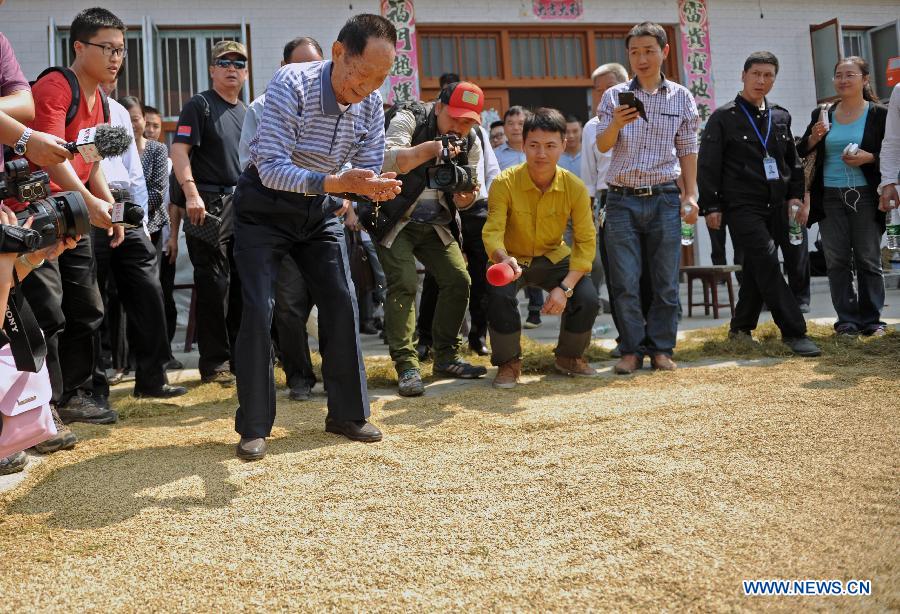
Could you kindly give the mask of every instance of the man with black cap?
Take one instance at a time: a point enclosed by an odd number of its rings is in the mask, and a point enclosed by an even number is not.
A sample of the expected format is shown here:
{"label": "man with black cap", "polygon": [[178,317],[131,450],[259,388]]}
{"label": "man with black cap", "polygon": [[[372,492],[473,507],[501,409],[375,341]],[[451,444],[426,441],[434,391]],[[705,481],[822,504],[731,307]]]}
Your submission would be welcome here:
{"label": "man with black cap", "polygon": [[455,163],[477,166],[482,154],[480,143],[472,130],[480,124],[484,98],[482,90],[472,82],[457,82],[444,87],[437,102],[414,102],[401,107],[391,121],[386,134],[386,150],[383,170],[397,173],[403,184],[400,195],[380,210],[389,210],[383,217],[370,206],[360,207],[360,219],[377,242],[378,256],[387,278],[387,296],[385,304],[385,334],[399,379],[399,393],[403,396],[418,396],[424,393],[414,341],[415,320],[415,302],[418,280],[416,260],[437,280],[440,299],[435,310],[432,332],[435,374],[468,379],[484,376],[487,369],[464,362],[460,357],[461,338],[459,332],[468,305],[470,280],[459,244],[460,234],[457,211],[472,206],[478,194],[478,185],[473,191],[448,193],[429,188],[426,179],[426,169],[438,163],[443,147],[440,135],[453,135],[460,140],[449,148]]}
{"label": "man with black cap", "polygon": [[[246,107],[239,97],[248,75],[246,46],[237,41],[220,41],[212,47],[209,71],[212,88],[191,98],[182,109],[171,151],[171,157],[176,180],[184,194],[186,243],[194,271],[194,281],[199,317],[197,323],[198,344],[200,353],[199,368],[202,381],[230,385],[234,383],[231,361],[234,342],[240,322],[240,290],[233,264],[233,248],[231,198],[241,170],[238,151]],[[191,231],[204,225],[207,212],[221,219],[217,242],[208,240],[211,234]]]}

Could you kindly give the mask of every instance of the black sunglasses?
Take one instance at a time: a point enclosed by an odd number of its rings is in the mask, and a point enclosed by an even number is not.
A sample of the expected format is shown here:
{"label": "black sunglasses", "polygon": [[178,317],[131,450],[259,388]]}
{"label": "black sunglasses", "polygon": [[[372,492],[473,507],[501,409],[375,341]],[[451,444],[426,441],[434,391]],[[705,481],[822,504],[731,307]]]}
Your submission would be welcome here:
{"label": "black sunglasses", "polygon": [[242,69],[246,68],[247,62],[246,60],[219,59],[218,59],[215,62],[215,66],[223,68],[227,68],[232,66],[237,69]]}

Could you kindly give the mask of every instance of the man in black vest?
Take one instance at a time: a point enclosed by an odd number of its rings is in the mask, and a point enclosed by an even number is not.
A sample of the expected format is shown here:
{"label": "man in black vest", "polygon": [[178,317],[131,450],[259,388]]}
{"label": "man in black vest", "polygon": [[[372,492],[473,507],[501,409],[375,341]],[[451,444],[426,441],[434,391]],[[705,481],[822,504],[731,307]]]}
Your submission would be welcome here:
{"label": "man in black vest", "polygon": [[387,205],[362,207],[361,219],[376,240],[378,255],[387,279],[387,296],[385,306],[385,334],[399,379],[399,393],[404,396],[418,396],[424,393],[414,341],[415,321],[415,299],[418,282],[416,260],[420,261],[437,282],[440,295],[433,322],[434,371],[439,374],[458,378],[476,378],[486,374],[486,369],[461,361],[459,352],[461,343],[459,332],[468,304],[470,281],[460,247],[457,210],[471,207],[479,191],[445,193],[427,187],[426,169],[437,164],[444,144],[437,137],[450,134],[459,137],[461,145],[452,146],[451,151],[457,164],[477,165],[482,154],[479,141],[472,131],[480,122],[484,99],[483,91],[475,83],[459,82],[445,87],[436,103],[417,103],[401,108],[392,119],[386,134],[386,151],[383,172],[397,172],[403,182],[402,193]]}

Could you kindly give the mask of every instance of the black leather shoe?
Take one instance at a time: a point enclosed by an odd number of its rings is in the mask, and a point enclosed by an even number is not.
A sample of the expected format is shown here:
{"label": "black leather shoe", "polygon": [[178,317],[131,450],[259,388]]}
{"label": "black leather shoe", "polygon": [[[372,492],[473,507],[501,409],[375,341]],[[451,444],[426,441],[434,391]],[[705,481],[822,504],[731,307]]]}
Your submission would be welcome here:
{"label": "black leather shoe", "polygon": [[379,330],[372,321],[365,321],[360,323],[360,334],[371,335],[375,335],[379,334]]}
{"label": "black leather shoe", "polygon": [[289,392],[289,398],[294,401],[305,401],[311,399],[311,386],[307,383],[304,382],[291,388]]}
{"label": "black leather shoe", "polygon": [[236,447],[236,456],[241,459],[247,461],[254,461],[262,459],[265,455],[267,451],[267,444],[265,438],[242,438]]}
{"label": "black leather shoe", "polygon": [[182,362],[174,358],[170,359],[164,366],[165,370],[183,370],[184,366]]}
{"label": "black leather shoe", "polygon": [[490,355],[490,350],[483,341],[479,339],[480,340],[469,340],[469,346],[470,350],[477,355],[481,356],[485,356]]}
{"label": "black leather shoe", "polygon": [[185,387],[179,386],[173,386],[166,384],[156,389],[143,391],[136,388],[133,393],[133,396],[137,398],[159,398],[164,399],[176,397],[186,394],[187,390]]}
{"label": "black leather shoe", "polygon": [[326,419],[326,432],[344,435],[349,439],[356,441],[367,442],[374,442],[381,441],[383,437],[382,433],[379,429],[369,422],[365,420],[351,421],[341,421]]}
{"label": "black leather shoe", "polygon": [[419,362],[425,362],[430,360],[431,349],[428,345],[420,344],[416,346],[416,350]]}

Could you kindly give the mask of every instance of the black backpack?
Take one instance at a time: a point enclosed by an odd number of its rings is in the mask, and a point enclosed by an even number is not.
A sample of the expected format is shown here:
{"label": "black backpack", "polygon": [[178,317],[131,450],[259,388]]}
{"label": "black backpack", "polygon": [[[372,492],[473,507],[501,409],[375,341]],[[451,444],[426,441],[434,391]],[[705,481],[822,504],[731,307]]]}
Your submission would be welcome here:
{"label": "black backpack", "polygon": [[[67,111],[65,125],[69,126],[77,114],[80,104],[81,88],[76,75],[73,70],[67,67],[54,66],[48,68],[41,72],[35,80],[30,83],[33,86],[44,77],[52,73],[61,73],[65,78],[69,85],[71,92],[71,101]],[[109,102],[106,93],[99,89],[104,122],[108,123],[110,120]]]}

